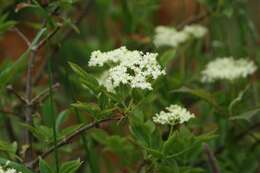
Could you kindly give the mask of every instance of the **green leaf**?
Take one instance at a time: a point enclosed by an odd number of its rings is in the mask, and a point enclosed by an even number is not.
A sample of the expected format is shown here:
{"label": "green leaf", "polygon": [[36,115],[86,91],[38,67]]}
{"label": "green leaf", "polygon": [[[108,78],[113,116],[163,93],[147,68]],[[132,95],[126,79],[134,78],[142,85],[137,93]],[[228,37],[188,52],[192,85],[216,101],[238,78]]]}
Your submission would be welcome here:
{"label": "green leaf", "polygon": [[59,115],[57,117],[55,127],[57,132],[58,132],[60,127],[64,122],[69,115],[70,114],[70,110],[67,109],[59,113]]}
{"label": "green leaf", "polygon": [[94,139],[95,140],[100,143],[104,145],[106,142],[108,135],[109,134],[105,133],[107,132],[101,129],[94,129],[92,134],[91,135]]}
{"label": "green leaf", "polygon": [[42,28],[36,35],[33,40],[31,44],[31,49],[34,49],[36,47],[34,46],[38,46],[37,45],[45,32],[47,31],[47,28]]}
{"label": "green leaf", "polygon": [[[98,130],[99,131],[95,131],[93,135],[92,135],[96,141],[97,140],[100,143],[105,146],[105,151],[110,151],[116,154],[121,158],[120,161],[121,162],[126,165],[128,165],[136,159],[132,159],[136,152],[134,147],[133,146],[127,139],[127,138],[119,136],[120,135],[113,135],[111,136],[106,133],[106,132]],[[125,159],[126,158],[128,159]]]}
{"label": "green leaf", "polygon": [[169,63],[170,62],[176,57],[176,49],[172,49],[165,51],[159,58],[159,60],[160,64],[164,67],[166,67]]}
{"label": "green leaf", "polygon": [[234,116],[229,119],[231,120],[245,120],[249,121],[256,115],[260,112],[260,108],[258,108],[260,107],[256,108],[252,110],[245,112],[237,116]]}
{"label": "green leaf", "polygon": [[203,134],[199,136],[196,136],[195,139],[201,142],[206,142],[217,137],[219,135],[215,134],[217,130],[216,128],[215,130],[213,130],[207,133]]}
{"label": "green leaf", "polygon": [[91,75],[86,72],[79,66],[78,65],[71,62],[69,62],[69,64],[74,72],[78,75],[79,75],[82,84],[91,90],[95,93],[98,94],[99,90],[99,84],[97,80],[96,80],[94,76]]}
{"label": "green leaf", "polygon": [[75,131],[79,129],[81,127],[82,127],[83,124],[75,124],[77,125],[73,125],[64,129],[63,128],[59,135],[59,138],[62,139],[62,138],[71,134]]}
{"label": "green leaf", "polygon": [[43,161],[45,160],[40,159],[39,164],[40,173],[54,173],[51,169],[47,162]]}
{"label": "green leaf", "polygon": [[200,98],[204,100],[215,107],[215,109],[220,110],[218,111],[222,111],[220,107],[215,99],[213,95],[206,91],[202,89],[191,89],[186,87],[182,87],[179,89],[174,90],[171,92],[176,93],[176,92],[179,93],[185,93],[193,95]]}
{"label": "green leaf", "polygon": [[183,127],[177,131],[175,131],[173,135],[168,138],[167,141],[164,142],[163,147],[162,149],[164,154],[169,158],[172,158],[183,154],[191,150],[194,146],[193,143],[194,145],[195,140],[192,133],[187,129],[187,128]]}
{"label": "green leaf", "polygon": [[11,154],[15,154],[17,150],[17,143],[16,142],[10,143],[4,141],[0,141],[0,151],[2,151],[7,152]]}
{"label": "green leaf", "polygon": [[27,124],[22,124],[22,126],[26,128],[38,139],[43,142],[44,142],[48,143],[52,141],[53,137],[53,132],[52,128],[46,127],[48,126],[40,125],[36,127],[31,126]]}
{"label": "green leaf", "polygon": [[3,70],[4,71],[0,72],[0,90],[1,90],[10,82],[18,75],[15,74],[20,74],[25,68],[26,67],[29,54],[29,49],[22,54],[16,62],[11,65]]}
{"label": "green leaf", "polygon": [[[55,104],[54,102],[52,106],[50,98],[50,96],[43,104],[41,107],[42,111],[41,109],[42,114],[43,124],[47,126],[52,128],[53,124],[53,120],[52,116],[53,112],[51,111],[54,111],[55,115],[57,111],[56,108]],[[52,110],[53,109],[55,110]]]}
{"label": "green leaf", "polygon": [[17,172],[26,173],[34,173],[31,171],[23,165],[17,163],[12,161],[10,161],[4,158],[0,158],[0,164],[3,165],[4,165],[8,162],[9,167],[11,167],[17,170]]}
{"label": "green leaf", "polygon": [[146,147],[150,146],[149,145],[150,139],[149,133],[148,135],[147,130],[145,130],[145,127],[140,124],[138,125],[139,124],[135,124],[130,126],[130,131],[132,134],[137,140],[137,142]]}
{"label": "green leaf", "polygon": [[15,26],[16,24],[16,22],[15,21],[7,20],[6,20],[8,16],[7,14],[0,14],[0,34],[1,34],[7,31],[11,28]]}
{"label": "green leaf", "polygon": [[80,160],[78,159],[79,160],[64,162],[66,163],[62,164],[60,171],[62,173],[75,173],[79,168],[81,164]]}
{"label": "green leaf", "polygon": [[72,106],[83,110],[93,114],[97,114],[100,110],[101,112],[101,110],[97,104],[91,103],[84,103],[77,101],[79,102],[71,104]]}
{"label": "green leaf", "polygon": [[239,102],[243,99],[243,97],[250,87],[250,85],[247,85],[245,89],[240,92],[239,93],[237,97],[230,103],[228,109],[230,113],[232,113],[233,107]]}

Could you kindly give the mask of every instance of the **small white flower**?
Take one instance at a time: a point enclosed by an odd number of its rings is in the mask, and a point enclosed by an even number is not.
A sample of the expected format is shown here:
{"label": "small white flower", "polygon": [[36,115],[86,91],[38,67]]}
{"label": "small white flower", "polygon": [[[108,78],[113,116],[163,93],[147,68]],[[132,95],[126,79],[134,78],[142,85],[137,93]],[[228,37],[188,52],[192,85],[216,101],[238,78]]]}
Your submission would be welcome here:
{"label": "small white flower", "polygon": [[161,69],[161,67],[157,62],[156,58],[158,54],[154,53],[145,53],[136,50],[132,51],[126,49],[126,47],[122,47],[120,48],[106,52],[96,51],[92,52],[91,57],[89,62],[89,66],[102,66],[107,63],[113,66],[103,73],[98,80],[101,85],[105,86],[106,89],[111,92],[115,92],[113,90],[121,84],[128,85],[133,88],[147,89],[152,90],[151,82],[147,80],[151,79],[155,80],[161,75],[165,74],[165,71]]}
{"label": "small white flower", "polygon": [[245,78],[249,75],[254,73],[257,69],[257,67],[254,63],[254,62],[247,59],[240,59],[236,60],[232,57],[225,57],[223,58],[218,58],[208,63],[206,67],[202,72],[202,77],[201,81],[209,83],[212,82],[219,80],[226,80],[233,81],[236,79],[241,78]]}
{"label": "small white flower", "polygon": [[[12,168],[7,168],[0,166],[0,173],[21,173],[23,172],[18,172],[16,169]],[[9,163],[8,164],[9,166]]]}
{"label": "small white flower", "polygon": [[153,121],[156,123],[159,123],[164,125],[166,124],[173,125],[177,124],[181,124],[185,122],[190,121],[188,120],[195,117],[195,115],[194,114],[189,112],[187,109],[182,107],[178,105],[169,105],[171,106],[167,107],[166,108],[167,111],[160,111],[160,113],[158,113],[153,117]]}
{"label": "small white flower", "polygon": [[197,38],[201,38],[206,35],[207,31],[207,30],[204,26],[198,25],[188,25],[190,26],[185,26],[183,30],[179,31],[178,31],[174,28],[171,27],[161,26],[156,27],[155,31],[154,42],[153,40],[154,44],[158,47],[163,46],[169,46],[174,48],[185,42],[192,37]]}
{"label": "small white flower", "polygon": [[5,166],[7,166],[11,163],[10,162],[8,159],[5,164]]}
{"label": "small white flower", "polygon": [[194,25],[185,26],[183,30],[183,32],[184,32],[191,35],[196,38],[201,38],[206,35],[207,31],[208,30],[204,27],[203,26],[194,24]]}

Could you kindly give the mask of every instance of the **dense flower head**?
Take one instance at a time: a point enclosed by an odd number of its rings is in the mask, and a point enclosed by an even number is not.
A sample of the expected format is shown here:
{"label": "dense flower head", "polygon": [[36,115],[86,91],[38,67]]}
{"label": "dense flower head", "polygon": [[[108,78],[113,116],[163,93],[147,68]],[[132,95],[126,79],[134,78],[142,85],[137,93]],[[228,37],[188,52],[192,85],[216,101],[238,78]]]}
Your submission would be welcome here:
{"label": "dense flower head", "polygon": [[189,25],[184,27],[183,32],[187,34],[189,34],[194,37],[197,38],[201,38],[207,34],[207,29],[204,27],[200,25],[195,24],[193,25]]}
{"label": "dense flower head", "polygon": [[23,172],[18,172],[16,169],[12,168],[8,168],[9,162],[8,160],[4,166],[0,166],[0,173],[21,173]]}
{"label": "dense flower head", "polygon": [[202,38],[207,33],[207,29],[204,27],[200,25],[194,25],[196,24],[193,25],[185,26],[183,30],[179,31],[172,27],[160,26],[156,27],[155,32],[156,33],[154,37],[154,43],[157,47],[162,46],[170,46],[175,48],[176,47],[185,42],[192,37],[197,38]]}
{"label": "dense flower head", "polygon": [[182,107],[178,105],[169,105],[171,106],[164,108],[168,111],[160,111],[160,113],[158,113],[153,117],[153,121],[156,123],[163,124],[163,125],[167,124],[170,125],[181,124],[190,120],[190,119],[195,117],[195,115],[194,114],[189,112],[187,109]]}
{"label": "dense flower head", "polygon": [[109,69],[105,71],[99,79],[99,83],[104,86],[105,86],[107,90],[113,92],[115,88],[122,84],[128,85],[133,88],[147,89],[151,90],[152,86],[149,79],[155,80],[161,75],[165,74],[165,72],[158,63],[156,59],[158,53],[145,53],[136,50],[132,51],[129,50],[125,47],[121,47],[111,51],[106,52],[96,51],[92,52],[91,57],[89,62],[89,66],[98,66],[100,67],[107,63],[113,63],[114,65]]}
{"label": "dense flower head", "polygon": [[202,71],[202,82],[209,82],[207,83],[213,82],[219,80],[226,80],[233,81],[239,78],[245,78],[249,75],[254,73],[257,69],[257,67],[254,62],[247,59],[238,59],[236,60],[232,57],[226,57],[222,58],[218,58],[212,61],[207,64],[205,70]]}

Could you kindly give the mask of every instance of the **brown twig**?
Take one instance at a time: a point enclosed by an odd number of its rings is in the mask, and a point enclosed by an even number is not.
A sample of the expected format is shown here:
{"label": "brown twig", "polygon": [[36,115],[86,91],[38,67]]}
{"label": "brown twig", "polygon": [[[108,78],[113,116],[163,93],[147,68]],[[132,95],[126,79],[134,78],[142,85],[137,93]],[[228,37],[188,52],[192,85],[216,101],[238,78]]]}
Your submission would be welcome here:
{"label": "brown twig", "polygon": [[[54,31],[50,33],[47,37],[40,41],[36,46],[31,49],[30,55],[27,68],[26,88],[25,94],[26,92],[25,101],[26,99],[25,110],[25,119],[26,123],[31,125],[32,123],[33,105],[34,107],[32,100],[33,100],[32,95],[33,79],[33,75],[32,73],[35,59],[36,59],[38,51],[47,43],[47,41],[51,39],[60,28],[61,27],[57,27]],[[32,142],[33,139],[31,134],[30,134],[29,130],[26,130],[25,133],[25,139],[24,143],[28,145],[28,149],[25,153],[25,160],[26,162],[31,160],[33,159]]]}
{"label": "brown twig", "polygon": [[204,146],[204,150],[207,156],[209,166],[210,166],[212,173],[220,173],[220,170],[216,159],[214,154],[213,153],[210,149],[208,145],[208,144],[205,143]]}
{"label": "brown twig", "polygon": [[183,22],[176,27],[177,31],[178,30],[182,29],[185,25],[189,25],[195,23],[196,23],[204,19],[210,15],[210,12],[207,11],[207,12],[201,14],[197,16],[192,17]]}
{"label": "brown twig", "polygon": [[[31,100],[32,105],[34,105],[44,101],[49,95],[50,91],[49,87],[48,89],[43,90],[43,91]],[[55,89],[59,87],[60,85],[61,84],[57,83],[53,85],[51,89]]]}
{"label": "brown twig", "polygon": [[[32,51],[31,51],[28,63],[27,72],[26,89],[25,94],[26,99],[25,110],[25,119],[26,123],[31,125],[32,123],[33,105],[31,104],[32,96],[32,72],[34,64],[35,58],[36,58],[37,48],[36,49],[32,49]],[[25,161],[29,161],[32,160],[33,156],[32,146],[32,142],[33,138],[28,129],[25,132],[24,142],[28,145],[28,149],[25,153]]]}
{"label": "brown twig", "polygon": [[139,173],[142,171],[143,167],[150,163],[148,160],[143,160],[139,165],[136,172]]}
{"label": "brown twig", "polygon": [[24,34],[24,33],[21,32],[18,28],[15,28],[11,30],[15,32],[24,40],[24,41],[27,45],[29,48],[31,46],[31,42],[29,40]]}
{"label": "brown twig", "polygon": [[17,113],[10,111],[2,109],[0,109],[0,113],[6,114],[17,115]]}
{"label": "brown twig", "polygon": [[9,92],[16,96],[22,103],[26,104],[27,102],[27,100],[25,98],[15,91],[12,85],[8,85],[6,88],[8,92]]}
{"label": "brown twig", "polygon": [[63,146],[70,143],[71,140],[76,137],[80,135],[86,131],[96,127],[102,123],[112,121],[116,121],[120,119],[120,117],[118,118],[109,118],[101,120],[88,124],[84,125],[78,129],[76,130],[70,135],[64,138],[57,143],[56,146],[52,146],[47,150],[44,152],[38,157],[34,160],[28,163],[27,165],[30,167],[35,167],[39,161],[40,158],[44,158],[54,151],[54,150]]}

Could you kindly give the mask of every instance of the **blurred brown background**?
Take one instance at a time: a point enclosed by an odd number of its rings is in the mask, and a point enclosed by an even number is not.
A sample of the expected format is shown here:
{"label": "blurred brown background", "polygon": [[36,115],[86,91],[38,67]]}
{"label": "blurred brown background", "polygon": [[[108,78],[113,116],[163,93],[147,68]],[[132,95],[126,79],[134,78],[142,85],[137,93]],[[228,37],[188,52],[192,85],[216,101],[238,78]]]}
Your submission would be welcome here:
{"label": "blurred brown background", "polygon": [[[160,7],[157,15],[161,25],[176,25],[181,23],[184,21],[205,11],[202,5],[195,0],[161,0]],[[3,36],[0,40],[0,62],[5,58],[10,58],[15,59],[21,55],[24,51],[26,49],[26,45],[22,39],[14,32],[10,31]],[[251,16],[256,26],[258,33],[260,33],[260,0],[248,0],[248,7],[251,12]],[[29,38],[33,38],[33,31],[28,28],[20,28],[25,34]],[[257,42],[260,44],[260,41]]]}

